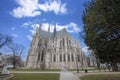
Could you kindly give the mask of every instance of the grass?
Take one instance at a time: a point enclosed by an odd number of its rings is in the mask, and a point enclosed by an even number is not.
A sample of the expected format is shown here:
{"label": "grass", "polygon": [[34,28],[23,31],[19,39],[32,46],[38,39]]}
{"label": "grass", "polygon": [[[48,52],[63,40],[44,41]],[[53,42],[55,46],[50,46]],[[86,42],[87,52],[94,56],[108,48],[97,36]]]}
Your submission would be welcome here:
{"label": "grass", "polygon": [[94,75],[88,75],[81,77],[81,80],[120,80],[120,74],[98,74]]}
{"label": "grass", "polygon": [[[60,71],[60,69],[43,69],[45,70],[39,69],[7,69],[10,71]],[[0,71],[2,70],[1,68]]]}
{"label": "grass", "polygon": [[15,76],[12,78],[7,80],[59,80],[59,74],[51,73],[29,73],[25,74],[24,72],[24,74],[20,73],[16,74],[12,74]]}

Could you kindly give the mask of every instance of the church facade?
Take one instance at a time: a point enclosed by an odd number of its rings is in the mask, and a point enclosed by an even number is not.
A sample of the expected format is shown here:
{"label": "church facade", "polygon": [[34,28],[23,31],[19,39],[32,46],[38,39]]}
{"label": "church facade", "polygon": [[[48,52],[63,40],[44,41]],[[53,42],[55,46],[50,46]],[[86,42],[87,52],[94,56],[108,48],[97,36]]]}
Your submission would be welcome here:
{"label": "church facade", "polygon": [[81,46],[79,42],[78,41],[73,39],[69,33],[67,32],[65,28],[64,28],[60,31],[57,32],[56,30],[56,26],[54,27],[54,31],[52,34],[50,31],[50,26],[48,27],[48,31],[45,31],[41,29],[42,25],[40,25],[38,29],[37,27],[36,33],[33,36],[33,37],[28,54],[26,63],[26,67],[29,68],[49,68],[53,69],[51,68],[59,69],[64,67],[65,68],[73,69],[78,67],[80,68],[87,67],[86,57],[85,56],[82,52]]}

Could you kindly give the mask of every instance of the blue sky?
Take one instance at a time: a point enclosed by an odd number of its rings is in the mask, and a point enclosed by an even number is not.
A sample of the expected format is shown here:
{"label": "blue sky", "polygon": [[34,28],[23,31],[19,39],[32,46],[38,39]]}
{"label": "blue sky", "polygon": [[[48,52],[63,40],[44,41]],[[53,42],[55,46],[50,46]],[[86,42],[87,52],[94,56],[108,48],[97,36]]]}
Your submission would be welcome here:
{"label": "blue sky", "polygon": [[55,24],[56,22],[57,27],[57,31],[61,30],[62,28],[66,28],[69,33],[76,39],[80,40],[81,45],[84,52],[88,51],[86,50],[87,48],[82,39],[79,39],[78,31],[79,32],[83,30],[82,15],[84,8],[83,3],[89,0],[0,0],[0,32],[4,34],[8,34],[12,36],[13,36],[14,43],[15,42],[24,46],[25,46],[25,49],[23,57],[24,61],[26,58],[26,57],[29,47],[32,37],[37,27],[39,26],[40,22],[42,22],[42,29],[47,31],[47,29],[50,23],[51,28],[51,32],[52,32]]}

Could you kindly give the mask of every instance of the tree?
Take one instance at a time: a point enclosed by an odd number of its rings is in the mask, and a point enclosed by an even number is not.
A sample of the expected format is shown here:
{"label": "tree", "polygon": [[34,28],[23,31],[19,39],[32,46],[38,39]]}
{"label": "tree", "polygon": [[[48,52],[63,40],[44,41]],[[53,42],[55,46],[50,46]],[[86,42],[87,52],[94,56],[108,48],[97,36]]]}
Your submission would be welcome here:
{"label": "tree", "polygon": [[9,49],[12,53],[12,58],[11,56],[13,67],[14,69],[18,67],[16,66],[20,66],[22,60],[21,59],[21,55],[22,55],[24,50],[24,46],[16,44],[17,43],[12,43],[14,44],[9,45]]}
{"label": "tree", "polygon": [[89,48],[90,49],[94,51],[96,56],[102,64],[103,63],[107,63],[112,65],[113,72],[117,70],[117,63],[119,63],[120,61],[120,30],[120,9],[119,4],[120,6],[120,1],[118,0],[92,0],[91,2],[87,2],[85,5],[85,9],[83,13],[83,19],[85,35],[85,42]]}
{"label": "tree", "polygon": [[12,37],[8,35],[3,35],[1,32],[0,34],[0,48],[2,48],[2,47],[11,43],[12,43]]}

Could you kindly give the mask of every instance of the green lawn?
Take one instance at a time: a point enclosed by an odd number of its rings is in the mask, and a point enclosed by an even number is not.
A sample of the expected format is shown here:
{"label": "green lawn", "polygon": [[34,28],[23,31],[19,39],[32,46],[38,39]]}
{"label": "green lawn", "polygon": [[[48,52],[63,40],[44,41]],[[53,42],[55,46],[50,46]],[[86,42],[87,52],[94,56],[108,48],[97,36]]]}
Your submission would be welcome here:
{"label": "green lawn", "polygon": [[17,74],[13,74],[14,76],[15,77],[7,80],[59,80],[59,74],[51,73],[29,73],[25,74],[24,72],[24,74],[21,73]]}
{"label": "green lawn", "polygon": [[120,74],[98,74],[94,75],[87,75],[81,78],[81,80],[120,80]]}
{"label": "green lawn", "polygon": [[[7,69],[10,71],[60,71],[60,69],[43,69],[45,70],[39,69]],[[2,71],[1,67],[0,70],[1,71]]]}

